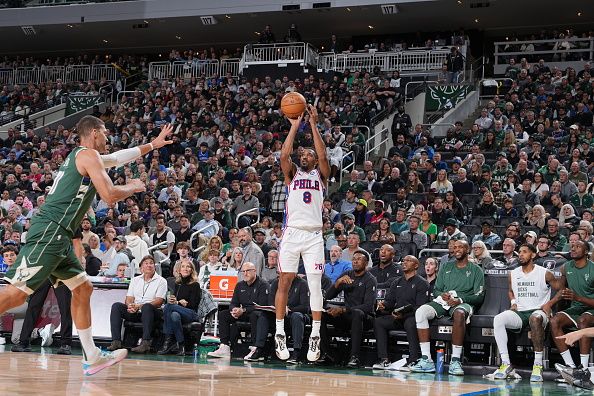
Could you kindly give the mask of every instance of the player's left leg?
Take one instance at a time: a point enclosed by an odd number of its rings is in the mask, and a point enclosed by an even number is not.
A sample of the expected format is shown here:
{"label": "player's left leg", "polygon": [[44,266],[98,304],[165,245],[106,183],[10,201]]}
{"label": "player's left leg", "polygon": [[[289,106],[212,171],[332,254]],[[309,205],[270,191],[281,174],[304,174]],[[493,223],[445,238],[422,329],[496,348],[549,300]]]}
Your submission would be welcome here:
{"label": "player's left leg", "polygon": [[324,270],[324,243],[321,231],[310,234],[308,241],[304,241],[302,256],[306,273],[310,294],[310,306],[312,313],[312,329],[307,356],[308,360],[313,362],[318,360],[320,356],[320,334],[323,306],[323,297],[321,284],[321,280]]}
{"label": "player's left leg", "polygon": [[[592,342],[592,338],[588,337],[583,337],[579,340],[580,358],[580,362],[582,367],[587,368],[589,365],[589,355],[591,348]],[[594,317],[592,313],[594,311],[590,310],[584,313],[579,317],[578,322],[578,329],[583,329],[588,328],[594,326]]]}

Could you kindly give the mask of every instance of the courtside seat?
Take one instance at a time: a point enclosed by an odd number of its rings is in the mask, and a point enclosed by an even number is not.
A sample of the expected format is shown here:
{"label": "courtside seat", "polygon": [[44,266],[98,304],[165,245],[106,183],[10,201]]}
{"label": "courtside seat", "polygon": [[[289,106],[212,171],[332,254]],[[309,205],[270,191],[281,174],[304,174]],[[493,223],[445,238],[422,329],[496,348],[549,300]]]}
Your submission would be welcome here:
{"label": "courtside seat", "polygon": [[471,318],[470,325],[470,336],[468,341],[472,342],[489,343],[494,342],[493,331],[493,320],[496,315],[510,308],[510,302],[508,293],[509,287],[508,275],[507,271],[493,271],[494,273],[485,274],[485,297],[482,305]]}

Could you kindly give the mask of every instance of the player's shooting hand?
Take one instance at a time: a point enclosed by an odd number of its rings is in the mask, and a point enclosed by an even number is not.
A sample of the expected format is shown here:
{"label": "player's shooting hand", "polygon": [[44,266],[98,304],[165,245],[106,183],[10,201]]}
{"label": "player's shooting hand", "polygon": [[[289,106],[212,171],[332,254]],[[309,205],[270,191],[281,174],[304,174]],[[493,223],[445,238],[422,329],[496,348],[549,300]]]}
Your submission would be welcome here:
{"label": "player's shooting hand", "polygon": [[303,115],[302,113],[299,117],[295,118],[289,118],[287,117],[292,127],[298,127],[302,121]]}
{"label": "player's shooting hand", "polygon": [[146,191],[146,185],[139,179],[133,179],[128,183],[133,189],[134,193],[137,193]]}
{"label": "player's shooting hand", "polygon": [[310,104],[307,104],[307,108],[306,106],[307,111],[310,116],[310,122],[313,123],[317,123],[318,121],[318,113],[316,107]]}
{"label": "player's shooting hand", "polygon": [[162,127],[161,131],[157,138],[156,138],[151,142],[153,146],[153,147],[157,149],[170,144],[174,142],[172,140],[168,140],[168,138],[171,134],[173,131],[173,125],[169,124],[166,124],[166,125]]}

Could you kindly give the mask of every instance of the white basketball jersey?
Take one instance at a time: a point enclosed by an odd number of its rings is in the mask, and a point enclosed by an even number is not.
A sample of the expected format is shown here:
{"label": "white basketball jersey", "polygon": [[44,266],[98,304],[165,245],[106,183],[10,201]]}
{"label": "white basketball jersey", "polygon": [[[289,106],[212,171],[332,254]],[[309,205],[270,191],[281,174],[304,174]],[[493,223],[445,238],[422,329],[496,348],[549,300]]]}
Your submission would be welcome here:
{"label": "white basketball jersey", "polygon": [[546,282],[546,273],[549,271],[541,266],[535,265],[533,270],[527,274],[523,272],[522,267],[517,267],[511,271],[511,282],[512,288],[518,309],[518,311],[523,311],[539,309],[541,306],[550,301],[551,288]]}
{"label": "white basketball jersey", "polygon": [[305,172],[298,168],[290,185],[287,185],[287,190],[285,206],[285,227],[289,227],[311,231],[318,231],[322,229],[322,213],[325,190],[319,171],[315,169],[309,172]]}

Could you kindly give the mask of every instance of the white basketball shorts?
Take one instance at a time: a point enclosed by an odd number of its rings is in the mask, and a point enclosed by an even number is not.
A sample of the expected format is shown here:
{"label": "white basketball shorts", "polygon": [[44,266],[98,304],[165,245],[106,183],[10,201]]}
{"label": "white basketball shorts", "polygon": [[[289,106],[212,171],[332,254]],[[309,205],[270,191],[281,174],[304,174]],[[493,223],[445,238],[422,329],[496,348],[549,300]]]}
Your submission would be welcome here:
{"label": "white basketball shorts", "polygon": [[280,246],[278,267],[280,272],[298,273],[298,269],[300,256],[303,260],[306,274],[315,273],[324,274],[324,242],[321,230],[314,232],[288,227],[284,230]]}

